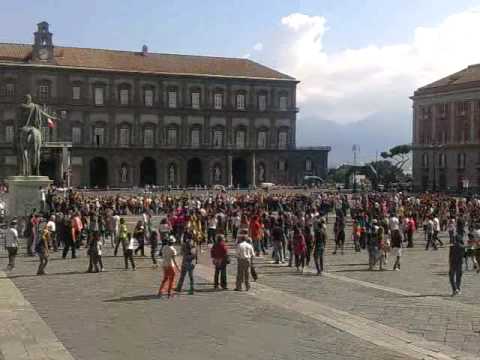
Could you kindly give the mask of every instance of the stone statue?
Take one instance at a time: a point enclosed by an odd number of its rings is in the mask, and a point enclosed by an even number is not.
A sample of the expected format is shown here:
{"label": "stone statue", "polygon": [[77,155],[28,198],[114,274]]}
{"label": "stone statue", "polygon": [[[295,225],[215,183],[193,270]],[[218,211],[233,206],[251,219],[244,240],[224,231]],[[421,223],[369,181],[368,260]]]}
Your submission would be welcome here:
{"label": "stone statue", "polygon": [[175,181],[175,167],[172,163],[169,168],[169,181],[172,185]]}
{"label": "stone statue", "polygon": [[264,182],[265,180],[265,169],[262,163],[259,167],[259,180],[260,182]]}
{"label": "stone statue", "polygon": [[216,182],[220,182],[221,180],[221,171],[219,167],[220,166],[215,166],[214,171],[214,181]]}
{"label": "stone statue", "polygon": [[49,118],[57,120],[57,117],[42,110],[40,105],[34,103],[30,94],[25,95],[25,103],[21,104],[22,109],[25,122],[22,128],[20,128],[18,139],[18,154],[21,162],[20,175],[23,176],[40,176],[40,154],[42,142],[42,137],[41,130],[43,118]]}
{"label": "stone statue", "polygon": [[124,164],[123,163],[120,170],[121,180],[122,183],[126,183],[127,182],[128,170],[126,165]]}

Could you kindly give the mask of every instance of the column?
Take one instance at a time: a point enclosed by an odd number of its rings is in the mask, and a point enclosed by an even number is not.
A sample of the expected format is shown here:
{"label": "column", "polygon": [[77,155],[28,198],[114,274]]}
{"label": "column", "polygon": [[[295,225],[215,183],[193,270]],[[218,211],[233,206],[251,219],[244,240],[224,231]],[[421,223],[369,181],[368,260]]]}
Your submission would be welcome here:
{"label": "column", "polygon": [[432,142],[435,143],[436,143],[436,118],[437,112],[436,114],[437,106],[438,105],[434,104],[430,106],[432,106],[432,120],[431,124],[432,124],[431,134]]}
{"label": "column", "polygon": [[469,104],[470,109],[467,112],[468,116],[469,114],[470,129],[469,142],[475,142],[475,106],[474,108],[475,103],[474,101],[470,101]]}
{"label": "column", "polygon": [[233,172],[232,165],[233,163],[232,156],[230,153],[228,156],[227,170],[228,172],[228,185],[229,187],[233,187]]}
{"label": "column", "polygon": [[251,179],[251,183],[254,187],[256,184],[256,165],[255,152],[252,152],[251,160],[252,162],[252,170],[251,175],[252,175]]}

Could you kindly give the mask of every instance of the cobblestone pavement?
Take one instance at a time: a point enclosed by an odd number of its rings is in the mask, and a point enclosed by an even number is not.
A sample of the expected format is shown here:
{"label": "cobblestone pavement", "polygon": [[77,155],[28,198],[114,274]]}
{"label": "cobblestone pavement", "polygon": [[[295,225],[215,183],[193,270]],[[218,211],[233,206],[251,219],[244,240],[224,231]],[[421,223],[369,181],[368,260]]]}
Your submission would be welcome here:
{"label": "cobblestone pavement", "polygon": [[[367,271],[365,251],[357,255],[349,245],[344,255],[331,255],[331,245],[327,257],[327,275],[319,277],[308,272],[300,275],[293,268],[271,264],[268,257],[256,259],[259,278],[251,293],[213,292],[207,251],[202,255],[196,278],[198,291],[194,296],[181,294],[169,300],[155,298],[162,271],[152,269],[150,258],[136,258],[139,268],[136,272],[123,270],[123,258],[104,257],[107,272],[98,274],[84,274],[88,264],[85,255],[73,260],[62,260],[56,253],[47,267],[48,276],[34,277],[38,259],[19,257],[16,271],[8,275],[11,279],[0,279],[0,293],[7,282],[13,282],[60,341],[75,359],[145,359],[160,358],[183,359],[193,356],[199,359],[362,359],[395,359],[424,358],[429,359],[480,358],[480,309],[475,302],[480,295],[479,277],[473,272],[466,272],[462,295],[451,299],[447,273],[447,249],[426,252],[423,247],[423,237],[419,232],[414,249],[407,249],[402,257],[402,271]],[[231,288],[235,273],[235,260],[229,268]],[[1,348],[0,359],[8,360],[5,349]],[[4,267],[6,259],[0,257],[0,266]],[[402,340],[405,345],[402,351],[398,346]],[[385,337],[376,336],[381,329]],[[410,351],[416,345],[420,352]]]}

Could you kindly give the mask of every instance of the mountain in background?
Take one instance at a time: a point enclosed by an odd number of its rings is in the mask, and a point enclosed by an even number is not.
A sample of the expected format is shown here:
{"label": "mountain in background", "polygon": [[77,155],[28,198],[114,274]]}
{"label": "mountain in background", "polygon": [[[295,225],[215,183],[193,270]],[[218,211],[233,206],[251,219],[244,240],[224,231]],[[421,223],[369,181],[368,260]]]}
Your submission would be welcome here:
{"label": "mountain in background", "polygon": [[352,148],[353,144],[357,144],[361,147],[357,157],[359,162],[366,162],[375,160],[376,156],[380,157],[380,153],[396,145],[407,143],[411,143],[412,131],[412,118],[411,112],[386,113],[377,113],[356,122],[345,124],[341,124],[332,121],[313,118],[307,118],[299,117],[297,123],[297,146],[312,146],[327,145],[332,147],[329,157],[329,167],[335,167],[341,164],[353,162],[353,155]]}

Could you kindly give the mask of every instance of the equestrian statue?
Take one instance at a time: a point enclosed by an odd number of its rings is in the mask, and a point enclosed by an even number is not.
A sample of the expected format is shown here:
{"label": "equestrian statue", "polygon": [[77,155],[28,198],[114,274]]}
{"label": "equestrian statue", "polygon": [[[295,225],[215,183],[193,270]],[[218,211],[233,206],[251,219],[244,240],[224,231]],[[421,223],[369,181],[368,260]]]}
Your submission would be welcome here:
{"label": "equestrian statue", "polygon": [[25,95],[25,102],[21,106],[23,117],[25,121],[24,125],[20,129],[18,137],[18,154],[21,162],[20,173],[21,176],[40,176],[40,160],[42,141],[42,135],[41,131],[42,125],[42,120],[52,119],[57,120],[57,116],[48,113],[42,109],[40,105],[34,103],[30,94]]}

